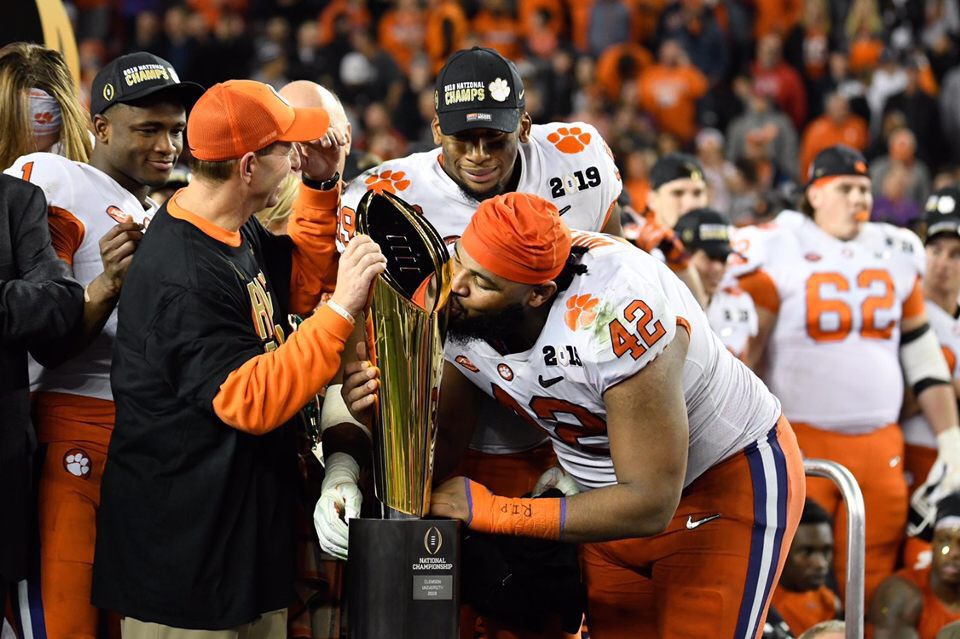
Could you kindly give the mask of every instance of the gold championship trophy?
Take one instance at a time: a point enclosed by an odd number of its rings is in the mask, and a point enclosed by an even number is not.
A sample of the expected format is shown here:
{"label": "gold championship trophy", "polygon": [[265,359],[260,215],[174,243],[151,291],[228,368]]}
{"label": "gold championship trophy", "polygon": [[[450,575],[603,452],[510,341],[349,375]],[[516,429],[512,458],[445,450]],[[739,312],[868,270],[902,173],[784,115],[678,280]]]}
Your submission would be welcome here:
{"label": "gold championship trophy", "polygon": [[370,191],[357,206],[356,231],[374,238],[387,258],[387,269],[374,283],[372,308],[372,337],[368,351],[381,372],[379,396],[373,423],[374,476],[377,496],[383,507],[383,519],[352,519],[349,528],[349,556],[346,572],[348,635],[351,639],[393,639],[413,636],[422,639],[452,639],[459,635],[459,521],[421,519],[429,512],[438,406],[452,269],[443,239],[424,217],[397,196]]}

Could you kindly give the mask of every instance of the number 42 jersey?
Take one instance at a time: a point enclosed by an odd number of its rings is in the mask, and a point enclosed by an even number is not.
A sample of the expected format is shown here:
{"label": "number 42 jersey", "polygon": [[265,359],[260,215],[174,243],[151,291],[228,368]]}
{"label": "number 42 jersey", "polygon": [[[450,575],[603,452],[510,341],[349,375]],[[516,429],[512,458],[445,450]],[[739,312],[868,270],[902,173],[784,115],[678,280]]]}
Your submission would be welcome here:
{"label": "number 42 jersey", "polygon": [[581,486],[593,489],[618,482],[610,455],[604,392],[641,371],[671,343],[680,329],[689,332],[689,345],[683,370],[683,385],[689,424],[689,451],[685,487],[712,466],[746,447],[773,428],[780,414],[780,403],[751,372],[725,348],[710,328],[706,316],[683,283],[663,263],[631,245],[597,233],[574,232],[574,245],[590,248],[581,261],[588,271],[573,278],[573,283],[554,300],[542,332],[531,350],[502,355],[485,341],[448,338],[445,355],[467,378],[530,424],[544,429],[550,436],[560,462]]}

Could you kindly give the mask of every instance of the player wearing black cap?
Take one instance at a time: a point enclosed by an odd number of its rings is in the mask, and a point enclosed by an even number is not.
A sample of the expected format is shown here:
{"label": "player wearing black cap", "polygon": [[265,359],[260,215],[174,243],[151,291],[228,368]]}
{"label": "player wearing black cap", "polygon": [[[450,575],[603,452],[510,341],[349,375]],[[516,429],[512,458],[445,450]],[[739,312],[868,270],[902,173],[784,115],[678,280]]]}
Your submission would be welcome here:
{"label": "player wearing black cap", "polygon": [[757,334],[758,326],[757,312],[752,298],[736,286],[735,278],[727,276],[727,259],[733,251],[730,241],[732,229],[729,219],[720,212],[707,208],[700,208],[690,211],[681,217],[674,227],[674,231],[690,255],[690,263],[699,275],[708,301],[706,310],[710,326],[729,350],[740,359],[744,359],[749,339]]}
{"label": "player wearing black cap", "polygon": [[[849,147],[833,146],[819,153],[812,163],[801,206],[803,212],[785,211],[771,225],[738,230],[733,244],[746,259],[735,266],[741,286],[752,295],[759,311],[759,332],[748,348],[751,362],[779,398],[806,455],[838,461],[852,472],[863,492],[869,526],[866,532],[866,600],[896,564],[907,514],[907,489],[903,465],[903,437],[898,423],[906,380],[937,437],[939,464],[947,469],[943,485],[948,492],[960,488],[960,423],[949,370],[934,332],[930,328],[921,282],[925,266],[919,239],[910,231],[887,224],[868,222],[873,201],[867,164],[862,155]],[[808,481],[808,496],[824,506],[836,522],[841,522],[839,493],[825,481]],[[837,548],[835,567],[838,577],[845,575],[845,547]],[[837,527],[837,538],[846,533]]]}
{"label": "player wearing black cap", "polygon": [[[384,163],[356,178],[344,192],[340,218],[340,243],[354,234],[354,212],[361,197],[369,190],[388,190],[420,210],[449,242],[460,237],[481,201],[506,192],[524,192],[538,195],[552,202],[572,229],[620,234],[618,200],[623,185],[609,148],[595,128],[587,123],[552,123],[535,125],[526,111],[526,90],[515,65],[492,49],[474,48],[453,53],[439,73],[435,85],[436,116],[432,123],[434,141],[440,148]],[[490,399],[484,399],[479,428],[459,473],[491,485],[501,494],[520,495],[531,490],[543,472],[557,463],[546,438]],[[328,482],[315,517],[322,547],[333,555],[346,556],[347,525],[338,513],[360,510],[360,491],[337,489],[345,485],[355,486],[356,465],[347,465],[326,476],[345,476],[340,483]],[[335,415],[347,413],[338,392],[328,391],[324,414]],[[324,450],[327,460],[338,448],[325,435]],[[340,411],[329,405],[340,400]]]}
{"label": "player wearing black cap", "polygon": [[107,64],[93,80],[91,106],[95,144],[87,165],[46,152],[22,156],[5,172],[40,186],[47,196],[52,242],[59,256],[71,266],[73,276],[86,288],[82,323],[65,339],[46,347],[52,353],[44,360],[59,365],[54,368],[31,367],[31,381],[35,391],[34,411],[39,441],[46,446],[39,495],[40,553],[39,575],[20,590],[21,627],[30,627],[34,637],[97,637],[98,611],[90,602],[95,520],[100,497],[100,478],[114,421],[114,407],[110,376],[113,343],[116,332],[116,303],[133,254],[157,205],[148,198],[148,191],[167,182],[182,148],[187,111],[203,91],[199,85],[181,82],[169,63],[149,53],[139,52],[123,56]]}
{"label": "player wearing black cap", "polygon": [[708,191],[701,165],[695,157],[684,153],[671,153],[659,158],[650,171],[650,190],[647,201],[647,207],[640,215],[626,207],[621,216],[623,235],[639,247],[665,261],[694,294],[702,306],[706,309],[707,297],[698,272],[690,264],[690,254],[674,234],[673,227],[681,217],[690,211],[708,206]]}

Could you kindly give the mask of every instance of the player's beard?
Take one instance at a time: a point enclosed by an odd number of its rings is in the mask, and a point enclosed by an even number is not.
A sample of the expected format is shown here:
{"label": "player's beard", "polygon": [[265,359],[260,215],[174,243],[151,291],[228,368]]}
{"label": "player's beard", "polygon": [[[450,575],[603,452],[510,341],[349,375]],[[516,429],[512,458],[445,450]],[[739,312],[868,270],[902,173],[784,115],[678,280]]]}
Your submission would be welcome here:
{"label": "player's beard", "polygon": [[524,317],[524,309],[522,304],[518,303],[508,306],[494,314],[483,314],[459,319],[451,318],[449,329],[449,339],[455,343],[465,343],[476,340],[486,341],[490,343],[497,342],[511,343],[511,338],[523,323]]}
{"label": "player's beard", "polygon": [[457,179],[457,184],[462,193],[467,197],[478,202],[481,202],[485,200],[505,193],[506,189],[504,184],[498,183],[488,190],[482,192],[471,189],[464,183]]}

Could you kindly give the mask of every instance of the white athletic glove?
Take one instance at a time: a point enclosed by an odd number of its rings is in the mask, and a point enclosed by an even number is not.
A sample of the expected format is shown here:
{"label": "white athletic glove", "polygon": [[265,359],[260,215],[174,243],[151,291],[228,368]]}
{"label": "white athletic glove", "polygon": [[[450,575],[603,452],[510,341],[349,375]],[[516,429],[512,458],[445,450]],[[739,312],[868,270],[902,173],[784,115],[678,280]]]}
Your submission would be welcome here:
{"label": "white athletic glove", "polygon": [[575,495],[580,492],[579,486],[573,478],[558,466],[554,466],[545,471],[538,480],[532,492],[533,497],[538,496],[550,489],[556,488],[562,492],[567,497]]}
{"label": "white athletic glove", "polygon": [[340,559],[346,560],[348,551],[348,522],[351,518],[358,517],[362,501],[361,492],[357,484],[359,477],[359,464],[347,453],[333,453],[326,461],[324,478],[321,487],[321,496],[315,508],[314,521],[321,547],[326,552]]}
{"label": "white athletic glove", "polygon": [[937,500],[960,489],[960,428],[953,427],[937,435],[938,454],[936,466],[941,464],[946,467],[943,470],[943,477],[936,493]]}

